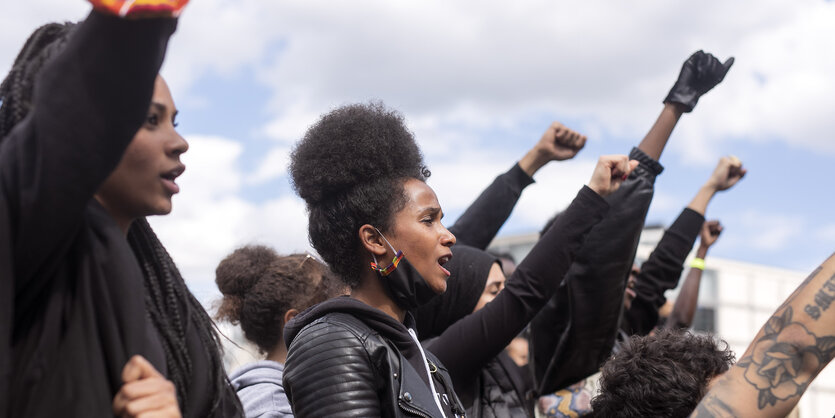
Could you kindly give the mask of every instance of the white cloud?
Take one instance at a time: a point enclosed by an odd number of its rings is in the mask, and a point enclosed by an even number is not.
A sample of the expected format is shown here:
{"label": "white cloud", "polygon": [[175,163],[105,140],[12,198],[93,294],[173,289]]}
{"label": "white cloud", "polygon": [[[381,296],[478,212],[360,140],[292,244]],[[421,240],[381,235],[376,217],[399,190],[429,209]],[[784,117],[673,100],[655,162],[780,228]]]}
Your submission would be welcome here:
{"label": "white cloud", "polygon": [[290,149],[286,147],[276,147],[271,149],[261,161],[254,174],[249,177],[247,181],[252,184],[260,184],[287,174],[288,165],[290,160]]}
{"label": "white cloud", "polygon": [[89,10],[89,6],[83,1],[32,0],[30,1],[10,1],[4,2],[0,16],[0,71],[4,74],[11,66],[18,52],[29,35],[39,26],[51,22],[75,21],[84,17]]}
{"label": "white cloud", "polygon": [[213,289],[214,270],[221,259],[239,246],[251,243],[259,243],[269,245],[284,253],[309,251],[306,231],[307,219],[302,201],[292,196],[277,196],[260,203],[250,202],[241,194],[245,176],[238,163],[242,148],[241,144],[234,140],[216,137],[189,136],[190,150],[182,157],[188,169],[179,182],[183,193],[175,197],[173,213],[167,216],[155,217],[150,219],[161,240],[172,255],[190,286],[200,289]]}
{"label": "white cloud", "polygon": [[[686,55],[698,48],[738,58],[725,83],[706,96],[698,108],[679,128],[671,148],[692,163],[710,165],[722,152],[718,145],[729,136],[747,141],[781,140],[796,146],[835,153],[835,146],[828,134],[835,126],[826,112],[835,106],[834,55],[828,52],[835,48],[835,4],[816,0],[798,0],[789,5],[778,0],[730,2],[669,3],[659,0],[633,4],[598,1],[563,4],[542,0],[510,5],[505,2],[383,2],[370,0],[327,4],[308,1],[267,2],[259,0],[204,0],[188,5],[171,46],[164,71],[177,97],[188,103],[219,101],[207,91],[191,91],[192,83],[207,75],[228,75],[251,69],[274,95],[268,107],[276,117],[264,130],[286,144],[297,140],[318,114],[343,103],[378,98],[403,111],[412,122],[432,120],[469,129],[514,126],[526,115],[541,112],[583,120],[614,135],[639,138],[650,124]],[[63,17],[78,18],[87,10],[84,2],[42,1],[10,4],[0,21],[0,64],[8,63],[34,24]]]}
{"label": "white cloud", "polygon": [[[245,97],[216,97],[210,89],[197,91],[193,84],[207,76],[231,77],[246,72],[271,93],[266,108],[273,120],[253,129],[277,140],[254,171],[238,165],[245,145],[238,139],[191,137],[191,149],[184,157],[189,167],[172,215],[152,220],[188,279],[210,283],[216,263],[236,246],[253,240],[268,243],[285,252],[307,249],[304,205],[290,194],[262,198],[256,203],[244,196],[243,188],[284,176],[288,148],[321,113],[347,102],[380,99],[404,113],[435,173],[430,180],[446,210],[464,208],[499,173],[505,171],[516,158],[482,137],[483,132],[515,131],[535,114],[574,120],[590,137],[615,136],[637,141],[649,128],[686,55],[701,47],[723,58],[733,55],[738,59],[724,83],[702,98],[696,111],[684,117],[664,158],[677,155],[685,163],[712,166],[729,141],[779,141],[820,152],[835,152],[835,121],[827,114],[835,105],[835,24],[835,3],[815,0],[769,0],[682,2],[655,0],[638,3],[593,0],[581,3],[459,1],[388,2],[367,0],[327,3],[313,1],[199,0],[186,8],[163,70],[180,104],[224,107],[249,99]],[[523,196],[515,216],[536,225],[567,204],[590,174],[594,155],[585,156],[577,161],[546,168]],[[0,19],[0,68],[7,68],[30,31],[45,21],[82,18],[90,7],[83,1],[36,0],[5,4]],[[747,218],[739,243],[772,252],[799,236],[795,230],[808,225],[800,217],[789,214],[770,215],[758,212]],[[657,195],[655,209],[671,203]]]}
{"label": "white cloud", "polygon": [[700,107],[678,131],[682,138],[672,148],[699,164],[711,164],[720,153],[712,146],[730,135],[752,141],[779,139],[801,146],[832,151],[831,141],[820,133],[832,131],[832,122],[822,113],[831,108],[834,82],[828,75],[835,71],[835,62],[828,52],[835,42],[835,27],[829,25],[835,13],[833,4],[808,0],[795,2],[788,9],[783,2],[712,2],[698,4],[651,2],[640,5],[604,2],[564,5],[543,1],[520,4],[459,2],[384,3],[369,1],[330,5],[325,9],[315,2],[261,3],[260,16],[275,23],[265,36],[281,42],[260,70],[260,79],[275,91],[271,107],[277,117],[271,126],[291,126],[294,138],[304,129],[297,115],[314,115],[346,102],[379,98],[404,111],[411,121],[428,120],[472,128],[512,126],[531,112],[548,112],[567,117],[588,119],[617,135],[638,137],[644,133],[685,57],[700,47],[724,57],[734,54],[738,59],[726,82],[704,98]]}

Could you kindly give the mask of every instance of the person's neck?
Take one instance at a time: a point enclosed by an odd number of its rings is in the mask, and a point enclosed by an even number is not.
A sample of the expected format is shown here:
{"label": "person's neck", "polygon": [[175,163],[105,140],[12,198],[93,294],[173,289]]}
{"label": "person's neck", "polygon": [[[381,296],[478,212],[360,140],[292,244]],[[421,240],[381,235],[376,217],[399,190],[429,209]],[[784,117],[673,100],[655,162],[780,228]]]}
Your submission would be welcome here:
{"label": "person's neck", "polygon": [[383,287],[381,280],[377,273],[372,270],[362,275],[359,285],[352,289],[350,296],[368,305],[378,309],[402,323],[405,318],[405,311],[393,301]]}
{"label": "person's neck", "polygon": [[94,197],[98,202],[106,211],[116,223],[125,236],[127,236],[128,231],[134,219],[135,218],[121,213],[121,212],[111,207],[102,199],[98,195],[94,195]]}
{"label": "person's neck", "polygon": [[275,348],[271,351],[267,353],[266,360],[271,360],[283,364],[286,362],[287,352],[287,348],[282,337],[278,342]]}

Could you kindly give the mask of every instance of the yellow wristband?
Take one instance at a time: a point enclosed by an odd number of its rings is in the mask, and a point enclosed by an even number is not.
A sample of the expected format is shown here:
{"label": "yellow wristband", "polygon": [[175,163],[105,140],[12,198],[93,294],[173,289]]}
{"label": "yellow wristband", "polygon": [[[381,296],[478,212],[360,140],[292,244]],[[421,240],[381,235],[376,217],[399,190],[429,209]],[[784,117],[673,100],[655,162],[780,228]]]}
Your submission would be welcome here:
{"label": "yellow wristband", "polygon": [[692,261],[690,266],[693,268],[699,269],[703,271],[704,271],[705,267],[705,260],[701,258],[695,257]]}

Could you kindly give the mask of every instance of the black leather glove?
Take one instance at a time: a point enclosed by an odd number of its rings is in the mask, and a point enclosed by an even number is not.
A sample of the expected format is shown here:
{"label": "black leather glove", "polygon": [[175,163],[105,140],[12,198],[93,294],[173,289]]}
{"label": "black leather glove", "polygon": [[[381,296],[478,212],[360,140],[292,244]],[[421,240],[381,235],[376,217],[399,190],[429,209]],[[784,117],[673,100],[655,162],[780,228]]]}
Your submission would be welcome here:
{"label": "black leather glove", "polygon": [[684,112],[692,111],[700,97],[722,81],[734,62],[733,56],[723,63],[711,54],[699,50],[691,55],[683,64],[678,79],[664,100],[664,103],[672,102],[684,105]]}

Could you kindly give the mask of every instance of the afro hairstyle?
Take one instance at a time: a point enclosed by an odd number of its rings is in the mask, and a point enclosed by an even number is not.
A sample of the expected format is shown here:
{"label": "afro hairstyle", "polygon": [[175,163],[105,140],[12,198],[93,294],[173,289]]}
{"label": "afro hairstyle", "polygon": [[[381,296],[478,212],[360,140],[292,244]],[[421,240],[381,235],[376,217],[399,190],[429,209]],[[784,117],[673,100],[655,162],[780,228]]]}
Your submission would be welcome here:
{"label": "afro hairstyle", "polygon": [[358,286],[361,268],[365,265],[364,257],[358,257],[361,246],[357,230],[363,225],[370,224],[384,232],[390,229],[392,216],[405,206],[406,200],[403,184],[408,179],[426,180],[430,173],[425,167],[422,155],[402,116],[397,112],[386,108],[382,103],[367,103],[342,106],[322,116],[308,131],[292,152],[289,170],[295,191],[306,203],[309,216],[309,238],[312,245],[333,270],[351,287]]}

